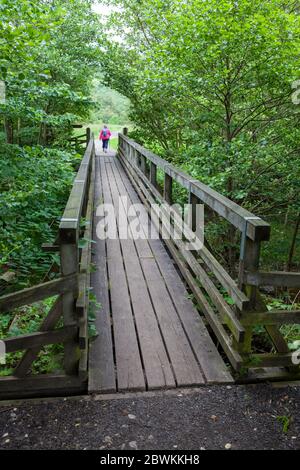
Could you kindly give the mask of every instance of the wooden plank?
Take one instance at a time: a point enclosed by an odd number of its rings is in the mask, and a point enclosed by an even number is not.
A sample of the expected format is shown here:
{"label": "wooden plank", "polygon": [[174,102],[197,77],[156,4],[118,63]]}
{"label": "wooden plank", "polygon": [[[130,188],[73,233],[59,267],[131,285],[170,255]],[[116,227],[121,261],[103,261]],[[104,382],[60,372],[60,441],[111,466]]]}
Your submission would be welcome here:
{"label": "wooden plank", "polygon": [[244,283],[254,286],[270,286],[294,288],[300,287],[300,273],[275,271],[266,272],[262,271],[255,272],[244,272]]}
{"label": "wooden plank", "polygon": [[43,395],[45,396],[64,394],[66,395],[74,393],[78,393],[85,390],[86,388],[85,384],[80,381],[77,376],[69,376],[61,374],[46,374],[48,375],[32,376],[24,378],[8,377],[0,377],[0,399],[18,397],[39,397]]}
{"label": "wooden plank", "polygon": [[43,245],[42,243],[42,250],[46,252],[58,252],[60,247],[59,246],[59,245],[52,244],[48,244],[44,243]]}
{"label": "wooden plank", "polygon": [[95,325],[98,335],[90,341],[89,356],[89,374],[88,387],[89,393],[94,393],[99,392],[106,393],[115,392],[116,388],[115,369],[113,353],[112,331],[111,318],[109,299],[109,288],[108,284],[106,254],[105,241],[98,239],[96,234],[97,220],[96,212],[99,204],[103,197],[102,190],[100,183],[100,169],[99,156],[96,156],[96,163],[95,186],[95,196],[94,205],[95,219],[93,229],[93,239],[97,242],[93,247],[92,263],[96,266],[96,272],[92,272],[91,277],[91,285],[96,299],[100,306],[96,311],[96,316]]}
{"label": "wooden plank", "polygon": [[6,295],[0,298],[0,314],[16,308],[34,303],[53,296],[68,292],[77,291],[77,286],[78,274],[71,274],[73,275],[66,276],[29,288]]}
{"label": "wooden plank", "polygon": [[247,296],[241,291],[236,283],[227,272],[223,267],[214,257],[204,245],[203,248],[197,252],[201,257],[206,264],[216,277],[221,284],[232,298],[239,309],[242,310],[246,309],[249,304],[249,300]]}
{"label": "wooden plank", "polygon": [[191,345],[203,372],[207,383],[229,383],[234,381],[229,371],[211,339],[202,319],[190,300],[187,299],[188,294],[186,289],[167,253],[162,246],[161,241],[152,241],[151,243],[155,256],[172,298]]}
{"label": "wooden plank", "polygon": [[[21,377],[25,377],[32,363],[36,360],[41,349],[40,346],[36,348],[32,348],[26,351],[14,371],[14,376],[21,378]],[[44,331],[53,330],[55,327],[62,314],[62,300],[60,296],[56,301],[43,321],[39,329],[40,331]]]}
{"label": "wooden plank", "polygon": [[[125,271],[124,269],[119,240],[107,240],[107,247],[108,267],[110,291],[115,347],[118,390],[122,391],[129,390],[146,390],[144,376],[135,328]],[[107,172],[110,164],[106,164],[101,160],[101,168],[104,202],[112,203]]]}
{"label": "wooden plank", "polygon": [[177,182],[190,191],[213,210],[241,231],[243,232],[247,218],[252,218],[248,220],[247,235],[251,240],[269,240],[270,236],[270,225],[259,218],[252,219],[253,215],[248,211],[199,181],[196,181],[188,175],[169,164],[167,162],[151,152],[145,149],[135,142],[122,134],[121,138],[164,171]]}
{"label": "wooden plank", "polygon": [[[191,301],[187,299],[187,291],[175,268],[173,260],[169,256],[160,240],[150,240],[149,242],[154,256],[166,283],[169,292],[175,304],[177,311],[201,368],[205,375],[206,380],[210,383],[228,383],[233,381],[232,377],[215,347],[202,320],[193,305]],[[132,203],[137,203],[141,202],[127,177],[124,173],[121,175],[123,187],[125,185]],[[120,171],[120,164],[116,164],[116,168]],[[144,206],[144,211],[147,216],[147,211]],[[154,227],[151,228],[154,232]]]}
{"label": "wooden plank", "polygon": [[[193,277],[186,267],[182,260],[179,256],[177,251],[172,243],[167,240],[165,241],[182,274],[192,291],[197,301],[202,308],[206,318],[226,354],[234,369],[238,371],[241,367],[243,363],[243,360],[239,353],[232,347],[232,343],[222,324],[209,304],[206,299],[199,286],[196,285]],[[127,168],[130,179],[137,192],[147,207],[148,201],[143,195],[139,187],[124,161],[125,168]],[[121,160],[122,164],[123,160]]]}
{"label": "wooden plank", "polygon": [[[80,272],[84,277],[86,286],[82,293],[85,300],[85,304],[84,306],[77,302],[76,307],[78,314],[80,314],[80,309],[83,314],[79,326],[79,345],[81,350],[81,354],[79,362],[78,373],[81,378],[85,378],[88,373],[88,362],[89,340],[88,316],[89,314],[90,299],[91,265],[91,247],[92,241],[88,241],[86,245],[82,250],[80,265]],[[93,233],[93,208],[94,200],[95,178],[95,159],[93,156],[92,163],[92,167],[90,179],[90,185],[86,215],[86,226],[84,236],[85,240],[91,240]]]}
{"label": "wooden plank", "polygon": [[43,332],[39,332],[22,335],[12,338],[5,338],[1,340],[5,343],[6,349],[6,353],[10,353],[16,351],[39,347],[51,344],[65,343],[65,342],[75,338],[78,333],[78,329],[74,326],[66,326],[56,330]]}
{"label": "wooden plank", "polygon": [[200,287],[195,284],[195,280],[191,273],[187,269],[185,265],[178,255],[173,244],[167,241],[166,243],[182,274],[189,286],[204,314],[206,319],[228,358],[233,368],[237,371],[242,367],[243,360],[239,353],[233,348],[231,339],[226,332],[220,320],[208,302]]}
{"label": "wooden plank", "polygon": [[[193,271],[199,278],[203,286],[212,299],[217,308],[224,317],[230,329],[239,343],[243,341],[245,334],[245,330],[232,310],[212,282],[207,274],[194,257],[192,253],[186,250],[183,242],[179,239],[174,238],[170,232],[168,225],[162,220],[162,225],[166,233],[172,237],[172,241],[177,245],[181,255],[185,260]],[[147,189],[144,189],[144,193],[148,202],[152,202],[152,208],[155,212],[160,210],[163,215],[165,211],[163,206],[156,210],[155,206],[155,202]],[[176,229],[174,226],[174,233],[176,233]]]}
{"label": "wooden plank", "polygon": [[86,194],[90,170],[91,160],[93,156],[94,144],[93,138],[91,139],[84,156],[76,177],[62,218],[60,224],[59,231],[61,240],[75,243],[77,240],[77,231],[78,231]]}
{"label": "wooden plank", "polygon": [[241,319],[241,323],[246,326],[253,325],[273,325],[296,324],[300,324],[300,310],[268,310],[270,311],[258,312],[250,312],[247,314],[243,315]]}
{"label": "wooden plank", "polygon": [[[202,259],[212,271],[218,280],[226,290],[236,303],[237,307],[242,310],[246,308],[249,304],[249,300],[245,294],[241,291],[235,282],[217,260],[213,256],[207,249],[204,245],[203,248],[197,252],[201,257]],[[155,189],[150,187],[152,186],[149,183],[141,173],[136,169],[137,174],[147,187],[150,191],[152,189],[154,196],[162,202],[159,192]]]}
{"label": "wooden plank", "polygon": [[290,353],[279,353],[273,354],[269,353],[261,354],[252,354],[247,360],[246,358],[246,363],[247,367],[251,368],[264,367],[278,367],[282,366],[291,367],[295,368],[296,367],[292,360],[293,358],[293,353],[289,352]]}
{"label": "wooden plank", "polygon": [[187,386],[203,384],[205,381],[187,338],[181,324],[174,306],[166,288],[165,284],[156,264],[155,260],[149,259],[142,259],[141,262],[148,287],[160,326],[173,368],[178,386]]}
{"label": "wooden plank", "polygon": [[[129,239],[127,240],[121,240],[121,244],[131,300],[134,313],[146,377],[148,388],[149,390],[175,387],[175,382],[170,364],[163,342],[155,314],[147,288],[140,263],[137,253],[134,241]],[[121,179],[114,163],[112,170],[115,178],[115,182],[110,178],[110,184],[115,204],[119,194],[129,196],[123,184],[123,174]],[[151,251],[146,240],[140,240],[140,242],[148,246],[148,250]]]}

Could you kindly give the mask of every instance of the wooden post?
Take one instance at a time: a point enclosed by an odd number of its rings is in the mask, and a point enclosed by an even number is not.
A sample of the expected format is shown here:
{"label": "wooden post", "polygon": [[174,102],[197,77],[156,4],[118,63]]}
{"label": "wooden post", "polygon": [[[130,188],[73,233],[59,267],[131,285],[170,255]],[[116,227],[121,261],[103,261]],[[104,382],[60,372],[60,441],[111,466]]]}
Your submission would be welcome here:
{"label": "wooden post", "polygon": [[140,156],[141,158],[141,171],[144,172],[142,173],[146,175],[147,171],[146,158],[145,156],[141,154]]}
{"label": "wooden post", "polygon": [[169,175],[165,173],[164,184],[164,198],[168,204],[172,205],[172,179]]}
{"label": "wooden post", "polygon": [[128,134],[128,128],[124,127],[126,128],[123,128],[123,133],[126,137]]}
{"label": "wooden post", "polygon": [[[243,252],[240,257],[239,276],[239,284],[241,287],[244,285],[243,278],[245,270],[252,272],[258,271],[259,267],[260,251],[260,242],[255,242],[246,237],[245,239],[244,246],[242,243],[241,249]],[[250,300],[250,309],[255,309],[257,288],[253,286],[245,286],[248,296]]]}
{"label": "wooden post", "polygon": [[92,129],[88,128],[86,130],[86,142],[87,140],[86,145],[88,146],[89,143],[91,138],[91,130]]}
{"label": "wooden post", "polygon": [[134,152],[135,152],[136,161],[136,165],[139,169],[140,167],[140,155],[139,153],[135,148]]}
{"label": "wooden post", "polygon": [[[240,277],[245,270],[249,272],[255,272],[259,270],[260,246],[260,242],[254,242],[247,237],[246,240],[244,255],[244,259],[242,263],[242,268],[240,265]],[[244,289],[250,301],[249,309],[255,311],[259,310],[261,312],[268,311],[266,306],[259,293],[258,287],[243,284]],[[278,353],[289,353],[289,348],[280,330],[277,326],[265,325],[265,328]],[[248,344],[244,344],[244,352],[251,352],[251,348],[252,328],[250,333],[248,328],[246,328],[246,336],[248,336]],[[252,315],[250,311],[248,315]]]}
{"label": "wooden post", "polygon": [[157,165],[152,162],[150,162],[150,181],[152,185],[156,188],[157,184]]}
{"label": "wooden post", "polygon": [[189,196],[189,203],[191,207],[190,208],[189,220],[190,228],[193,232],[196,232],[197,226],[196,227],[197,219],[197,205],[200,204],[200,201],[198,197],[192,193],[190,191]]}
{"label": "wooden post", "polygon": [[[78,251],[78,232],[73,230],[69,232],[65,229],[60,229],[60,246],[61,272],[62,276],[66,276],[70,274],[78,273],[79,268]],[[73,375],[77,373],[78,362],[79,358],[78,351],[78,343],[75,341],[66,342],[64,349],[64,367],[66,375]],[[70,292],[62,295],[62,305],[64,326],[72,326],[77,325],[76,313],[75,309],[76,295],[72,292]]]}

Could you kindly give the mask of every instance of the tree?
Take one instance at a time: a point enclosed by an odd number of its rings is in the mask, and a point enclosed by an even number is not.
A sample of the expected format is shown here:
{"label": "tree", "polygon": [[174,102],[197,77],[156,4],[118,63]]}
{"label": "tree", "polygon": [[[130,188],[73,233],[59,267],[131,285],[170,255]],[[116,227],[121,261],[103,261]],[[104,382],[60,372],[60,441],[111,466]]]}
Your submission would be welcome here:
{"label": "tree", "polygon": [[[135,137],[219,191],[262,216],[281,215],[291,206],[294,215],[300,200],[299,189],[300,175],[298,162],[300,133],[299,110],[292,102],[292,83],[299,78],[300,25],[297,5],[293,2],[278,0],[192,0],[188,2],[181,0],[136,0],[130,1],[121,0],[113,2],[122,7],[121,12],[114,14],[118,32],[117,40],[107,40],[106,51],[103,60],[108,84],[130,98],[132,105],[132,117],[137,125]],[[278,190],[278,185],[285,187],[285,192]]]}

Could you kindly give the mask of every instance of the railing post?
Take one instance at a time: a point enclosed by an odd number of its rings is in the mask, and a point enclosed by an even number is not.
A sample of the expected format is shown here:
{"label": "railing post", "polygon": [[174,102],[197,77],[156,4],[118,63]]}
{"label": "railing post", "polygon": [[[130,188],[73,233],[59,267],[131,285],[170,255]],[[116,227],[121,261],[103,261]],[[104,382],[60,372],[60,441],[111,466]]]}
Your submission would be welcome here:
{"label": "railing post", "polygon": [[141,160],[141,171],[142,171],[145,176],[147,172],[146,160],[146,157],[142,154],[140,154]]}
{"label": "railing post", "polygon": [[[63,277],[71,274],[78,273],[79,268],[78,243],[78,230],[73,229],[69,231],[66,229],[60,229],[60,247],[61,273]],[[77,373],[77,368],[79,359],[78,344],[76,341],[65,343],[64,350],[64,365],[65,373],[69,375],[73,375]],[[63,294],[62,299],[63,321],[65,326],[73,326],[78,324],[76,316],[75,304],[77,295],[73,292],[70,292]]]}
{"label": "railing post", "polygon": [[242,238],[240,258],[239,271],[239,286],[244,287],[247,291],[247,295],[250,300],[250,309],[255,309],[257,288],[253,286],[244,286],[244,271],[258,271],[259,267],[260,253],[260,242],[255,242],[250,239],[246,236],[246,228],[244,233],[242,233]]}
{"label": "railing post", "polygon": [[88,146],[89,143],[91,138],[91,130],[92,129],[88,128],[86,130],[86,145]]}
{"label": "railing post", "polygon": [[[244,254],[243,252],[244,257],[240,262],[240,283],[242,282],[247,295],[250,300],[249,308],[250,310],[249,315],[251,315],[251,310],[253,311],[258,310],[262,312],[268,310],[264,302],[259,295],[259,288],[255,286],[251,286],[244,284],[243,279],[244,272],[256,272],[259,270],[260,250],[260,242],[251,240],[247,237],[245,237]],[[278,326],[266,325],[265,328],[278,353],[288,353],[289,349],[285,339]],[[251,352],[252,327],[246,328],[246,339],[248,336],[248,340],[244,345],[244,352]]]}
{"label": "railing post", "polygon": [[200,204],[200,201],[198,197],[191,192],[189,192],[189,200],[190,208],[189,221],[190,229],[194,232],[196,232],[197,228],[197,205]]}
{"label": "railing post", "polygon": [[[260,251],[260,241],[255,242],[247,237],[247,224],[246,222],[244,231],[242,235],[239,268],[239,277],[238,282],[240,288],[245,290],[246,294],[250,301],[248,309],[255,310],[257,302],[257,288],[253,286],[248,286],[244,284],[244,274],[245,270],[252,271],[256,271],[259,269]],[[252,343],[253,329],[251,325],[250,327],[245,327],[245,337],[243,343],[237,343],[233,340],[233,344],[240,353],[250,354],[252,349]]]}
{"label": "railing post", "polygon": [[150,162],[150,180],[151,184],[155,187],[157,186],[157,165],[152,162]]}
{"label": "railing post", "polygon": [[165,172],[164,183],[164,198],[168,204],[172,205],[172,178],[166,173]]}
{"label": "railing post", "polygon": [[128,128],[124,127],[126,128],[123,128],[123,135],[127,136],[128,134]]}

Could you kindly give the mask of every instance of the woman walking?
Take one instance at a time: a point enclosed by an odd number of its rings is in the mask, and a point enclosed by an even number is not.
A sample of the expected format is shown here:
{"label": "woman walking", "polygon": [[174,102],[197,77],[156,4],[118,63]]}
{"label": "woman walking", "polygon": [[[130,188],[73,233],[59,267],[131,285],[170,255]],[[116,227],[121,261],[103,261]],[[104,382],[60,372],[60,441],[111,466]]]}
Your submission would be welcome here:
{"label": "woman walking", "polygon": [[103,152],[107,153],[108,149],[109,141],[111,136],[111,132],[110,131],[106,125],[104,125],[104,126],[100,133],[99,139],[102,140],[102,144]]}

